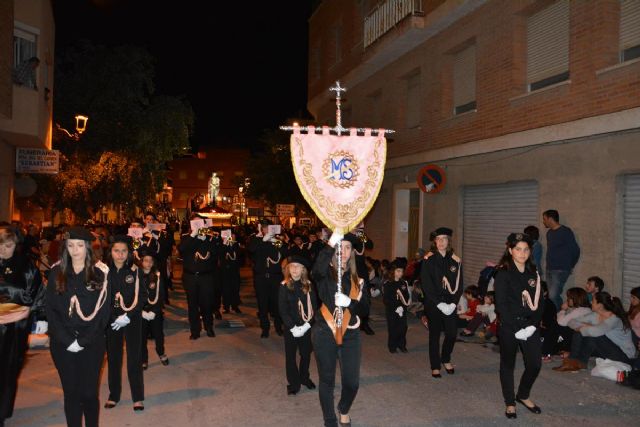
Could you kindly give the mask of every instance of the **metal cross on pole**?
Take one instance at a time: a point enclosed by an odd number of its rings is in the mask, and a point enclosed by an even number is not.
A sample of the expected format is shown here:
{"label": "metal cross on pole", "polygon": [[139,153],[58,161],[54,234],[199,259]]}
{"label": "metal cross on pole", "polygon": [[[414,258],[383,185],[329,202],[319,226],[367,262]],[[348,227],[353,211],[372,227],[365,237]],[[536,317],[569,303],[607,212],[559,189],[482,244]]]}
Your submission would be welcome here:
{"label": "metal cross on pole", "polygon": [[339,81],[336,81],[336,86],[330,88],[329,91],[332,92],[336,92],[336,125],[335,129],[339,135],[346,130],[342,125],[341,120],[341,91],[346,93],[347,89],[345,87],[341,87]]}

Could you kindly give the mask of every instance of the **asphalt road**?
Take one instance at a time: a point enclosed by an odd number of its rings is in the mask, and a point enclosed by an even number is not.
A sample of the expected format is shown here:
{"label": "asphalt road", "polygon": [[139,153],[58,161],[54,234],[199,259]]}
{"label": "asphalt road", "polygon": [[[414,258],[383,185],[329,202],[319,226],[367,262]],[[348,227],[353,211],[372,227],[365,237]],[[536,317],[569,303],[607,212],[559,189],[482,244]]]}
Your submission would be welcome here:
{"label": "asphalt road", "polygon": [[[517,421],[505,419],[498,375],[499,356],[493,349],[477,343],[457,343],[452,357],[457,373],[432,380],[428,365],[427,330],[414,318],[409,319],[408,354],[390,354],[386,347],[387,332],[380,298],[373,301],[372,325],[377,335],[364,335],[360,390],[351,411],[353,426],[491,426],[495,425],[542,426],[640,426],[640,392],[591,375],[588,370],[577,373],[557,373],[550,369],[560,362],[545,364],[530,397],[544,410],[541,415],[531,414],[519,405]],[[249,269],[243,269],[242,315],[226,315],[216,322],[216,337],[190,341],[186,318],[186,302],[179,283],[166,310],[166,346],[171,365],[162,367],[149,342],[150,365],[145,374],[146,409],[142,412],[133,412],[125,367],[123,374],[123,397],[117,408],[101,411],[101,426],[205,427],[211,426],[322,426],[322,417],[317,392],[304,389],[296,396],[286,395],[283,340],[273,333],[269,339],[261,339]],[[6,426],[65,426],[60,381],[47,348],[30,349],[27,363],[21,375],[14,416],[6,421]],[[102,405],[108,396],[106,372],[103,372],[100,397]],[[317,384],[316,361],[312,360],[311,377]],[[518,359],[516,378],[521,374],[522,362]],[[339,391],[339,375],[336,382]]]}

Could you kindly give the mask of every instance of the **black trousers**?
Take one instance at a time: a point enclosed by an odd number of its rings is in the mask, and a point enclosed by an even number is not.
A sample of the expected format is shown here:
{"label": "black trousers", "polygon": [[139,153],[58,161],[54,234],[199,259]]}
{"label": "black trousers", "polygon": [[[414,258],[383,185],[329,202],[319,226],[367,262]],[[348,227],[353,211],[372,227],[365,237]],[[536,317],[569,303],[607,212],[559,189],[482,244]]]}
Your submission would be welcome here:
{"label": "black trousers", "polygon": [[[295,391],[300,390],[301,384],[309,380],[309,368],[312,349],[311,336],[310,330],[303,336],[298,338],[294,337],[290,331],[286,330],[284,334],[285,357],[286,363],[286,374],[288,385],[287,389]],[[300,355],[300,363],[298,365],[296,360],[298,351]]]}
{"label": "black trousers", "polygon": [[515,336],[516,330],[506,325],[502,324],[499,329],[500,351],[500,379],[504,401],[507,406],[514,406],[515,402],[516,394],[514,394],[514,375],[516,356],[518,349],[522,352],[525,368],[521,378],[517,393],[517,397],[521,399],[529,399],[531,389],[541,369],[541,341],[538,328],[526,341],[518,340]]}
{"label": "black trousers", "polygon": [[225,309],[229,309],[229,307],[238,308],[240,301],[240,272],[238,266],[222,266],[223,305]]}
{"label": "black trousers", "polygon": [[128,316],[131,321],[127,326],[116,331],[109,326],[107,328],[107,352],[108,366],[109,400],[119,403],[121,396],[122,380],[123,345],[126,340],[127,356],[127,373],[133,402],[144,401],[144,392],[143,371],[141,357],[143,336],[142,335],[142,318],[140,313],[135,314],[129,313]]}
{"label": "black trousers", "polygon": [[26,352],[28,348],[28,337],[31,326],[31,320],[28,318],[16,322],[0,326],[0,424],[4,419],[12,417],[14,406],[18,383],[18,377],[23,365]]}
{"label": "black trousers", "polygon": [[278,301],[278,297],[280,284],[283,278],[281,274],[254,273],[254,287],[256,294],[258,309],[258,314],[260,321],[260,325],[263,330],[268,330],[270,326],[269,314],[274,322],[276,330],[282,329],[282,322],[279,314]]}
{"label": "black trousers", "polygon": [[188,306],[188,315],[191,334],[199,334],[202,328],[200,321],[201,316],[205,329],[213,328],[213,301],[214,295],[213,278],[213,274],[196,275],[185,272],[183,275],[183,285],[186,293]]}
{"label": "black trousers", "polygon": [[[447,316],[438,309],[434,303],[425,301],[425,311],[428,319],[429,331],[429,353],[430,365],[432,370],[439,370],[442,363],[450,363],[451,359],[451,355],[455,344],[457,329],[457,316],[455,312]],[[440,352],[440,336],[444,332],[444,340],[442,344],[442,349]]]}
{"label": "black trousers", "polygon": [[169,289],[173,289],[172,283],[167,273],[167,258],[163,258],[158,261],[158,270],[161,276],[161,282],[164,284],[165,288],[163,297],[166,304],[170,304],[169,295]]}
{"label": "black trousers", "polygon": [[141,363],[148,363],[148,357],[147,338],[149,331],[151,335],[155,342],[155,349],[158,356],[161,356],[165,354],[164,340],[164,330],[163,332],[164,321],[162,312],[156,313],[156,317],[150,321],[142,318],[141,357]]}
{"label": "black trousers", "polygon": [[319,376],[319,395],[325,426],[332,427],[338,426],[334,405],[335,374],[338,360],[340,361],[342,390],[337,409],[342,414],[348,414],[359,389],[361,350],[361,337],[358,329],[350,329],[346,332],[341,346],[337,345],[331,330],[324,321],[317,321],[312,330],[312,339]]}
{"label": "black trousers", "polygon": [[217,271],[213,276],[213,308],[212,306],[213,311],[219,311],[221,307],[222,301],[223,286],[222,285],[221,271]]}
{"label": "black trousers", "polygon": [[65,346],[51,340],[50,349],[52,357],[60,378],[64,395],[64,410],[68,427],[82,427],[82,419],[84,415],[85,427],[97,427],[99,423],[99,384],[101,368],[104,361],[105,349],[105,340],[101,338],[79,352],[74,353],[67,351]]}
{"label": "black trousers", "polygon": [[399,317],[395,311],[386,311],[386,315],[388,332],[388,346],[389,350],[393,350],[406,348],[406,335],[408,327],[407,325],[406,308],[402,317]]}

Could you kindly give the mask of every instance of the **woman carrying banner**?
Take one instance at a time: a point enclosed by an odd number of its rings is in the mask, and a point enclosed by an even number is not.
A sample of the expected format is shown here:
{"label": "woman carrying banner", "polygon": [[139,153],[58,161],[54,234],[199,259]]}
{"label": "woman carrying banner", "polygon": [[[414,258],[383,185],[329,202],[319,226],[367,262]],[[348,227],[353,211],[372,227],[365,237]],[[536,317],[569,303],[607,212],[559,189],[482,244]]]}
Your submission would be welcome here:
{"label": "woman carrying banner", "polygon": [[[530,411],[539,415],[542,410],[529,399],[530,392],[541,368],[541,341],[538,328],[543,312],[544,301],[541,290],[540,277],[531,257],[532,241],[526,233],[511,233],[507,239],[507,248],[500,262],[495,278],[495,307],[500,319],[499,337],[500,343],[500,378],[503,396],[506,406],[505,416],[510,419],[517,417],[515,405],[516,401],[522,404]],[[517,394],[514,394],[514,377],[515,361],[518,347],[523,355],[525,369],[521,378]]]}
{"label": "woman carrying banner", "polygon": [[[317,288],[319,297],[323,303],[316,317],[317,320],[312,330],[312,340],[316,356],[319,378],[319,395],[325,426],[336,427],[338,423],[334,407],[334,391],[337,360],[340,359],[342,392],[338,407],[340,425],[350,425],[350,418],[348,414],[359,388],[361,343],[358,312],[365,308],[366,300],[362,298],[362,281],[358,278],[353,247],[359,238],[352,234],[342,235],[334,231],[329,241],[329,245],[323,248],[319,254],[313,268],[312,276]],[[338,262],[342,269],[341,286],[342,292],[338,292]],[[337,314],[342,309],[342,325],[339,329],[336,324]],[[341,244],[341,257],[338,261],[334,247]]]}
{"label": "woman carrying banner", "polygon": [[28,257],[15,248],[19,243],[19,236],[17,230],[9,226],[0,226],[0,309],[0,362],[0,418],[0,426],[4,425],[4,420],[12,416],[18,382],[18,376],[23,364],[28,346],[28,339],[32,323],[31,311],[44,309],[44,298],[41,274]]}
{"label": "woman carrying banner", "polygon": [[[451,362],[451,356],[455,343],[457,331],[457,323],[456,306],[462,294],[464,287],[462,283],[461,259],[453,253],[451,243],[452,229],[441,227],[431,233],[432,246],[431,251],[421,268],[421,282],[425,296],[424,305],[429,327],[429,357],[433,378],[441,378],[440,369],[443,364],[448,374],[454,374],[454,368]],[[444,340],[440,352],[440,336],[444,332]]]}
{"label": "woman carrying banner", "polygon": [[99,406],[98,391],[101,368],[105,353],[105,328],[109,320],[110,310],[110,298],[107,283],[108,267],[100,262],[95,263],[91,243],[96,237],[83,227],[72,227],[65,233],[60,261],[49,273],[46,294],[46,311],[49,328],[51,354],[61,380],[64,396],[64,410],[68,426],[81,427],[83,415],[86,427],[98,426]]}

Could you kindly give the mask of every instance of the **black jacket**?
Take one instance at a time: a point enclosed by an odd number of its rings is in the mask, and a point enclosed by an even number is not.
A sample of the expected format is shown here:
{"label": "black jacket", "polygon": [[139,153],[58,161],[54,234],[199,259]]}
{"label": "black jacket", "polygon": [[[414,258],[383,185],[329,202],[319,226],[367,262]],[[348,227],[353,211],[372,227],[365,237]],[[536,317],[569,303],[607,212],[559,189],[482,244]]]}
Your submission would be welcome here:
{"label": "black jacket", "polygon": [[[147,297],[144,301],[143,310],[153,312],[157,315],[161,313],[164,305],[164,292],[166,292],[164,282],[163,284],[162,276],[155,273],[145,273],[142,271],[140,272],[141,278],[141,284],[146,289]],[[158,297],[154,305],[149,302],[155,300],[157,295]]]}
{"label": "black jacket", "polygon": [[[302,326],[305,322],[302,318],[298,302],[301,301],[305,316],[309,316],[307,300],[307,293],[304,292],[300,281],[295,281],[293,284],[294,289],[290,290],[285,283],[281,285],[279,291],[279,312],[283,322],[288,330],[296,326]],[[314,292],[310,289],[309,294],[313,313],[317,312],[317,300]]]}
{"label": "black jacket", "polygon": [[178,249],[183,259],[183,268],[185,272],[193,274],[198,273],[216,273],[218,266],[218,260],[221,249],[220,241],[211,237],[206,237],[203,241],[196,237],[192,237],[188,234],[181,236],[181,241]]}
{"label": "black jacket", "polygon": [[[444,257],[438,252],[434,252],[428,259],[422,261],[421,272],[421,283],[425,296],[425,303],[437,305],[440,303],[450,304],[451,303],[457,304],[459,301],[464,289],[462,271],[460,271],[461,265],[452,258],[453,253],[448,252]],[[460,280],[458,288],[456,292],[452,295],[443,285],[443,277],[446,277],[452,289],[454,289],[459,272],[460,274]]]}
{"label": "black jacket", "polygon": [[410,295],[407,282],[402,279],[399,281],[393,281],[389,280],[384,283],[383,288],[383,299],[386,311],[390,313],[394,312],[397,308],[401,306],[406,309],[407,307],[398,296],[397,292],[400,291],[407,302],[409,301]]}
{"label": "black jacket", "polygon": [[499,315],[501,327],[508,328],[514,331],[530,326],[538,326],[544,311],[544,300],[541,289],[537,310],[533,311],[526,303],[523,303],[523,291],[526,291],[530,295],[531,301],[535,303],[535,297],[537,274],[532,272],[526,271],[522,273],[514,267],[497,270],[494,283],[496,311]]}
{"label": "black jacket", "polygon": [[33,311],[39,311],[44,309],[44,290],[41,273],[29,258],[16,252],[9,260],[0,260],[0,302],[9,303],[13,303],[25,306],[31,306]]}
{"label": "black jacket", "polygon": [[278,248],[271,242],[264,242],[262,237],[254,235],[250,237],[249,250],[252,254],[254,274],[259,274],[261,275],[266,273],[273,274],[282,274],[281,262],[288,256],[288,251],[284,242],[280,248]]}
{"label": "black jacket", "polygon": [[128,317],[141,314],[142,309],[148,298],[147,288],[143,285],[141,270],[135,266],[124,266],[118,270],[115,266],[111,265],[109,270],[108,277],[111,305],[111,321],[126,313],[120,305],[120,301],[115,297],[119,292],[122,296],[124,305],[128,307],[135,302],[135,290],[136,280],[139,280],[138,291],[138,300],[134,307],[127,313]]}

